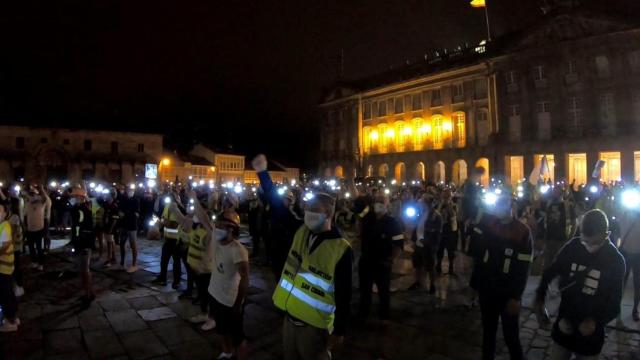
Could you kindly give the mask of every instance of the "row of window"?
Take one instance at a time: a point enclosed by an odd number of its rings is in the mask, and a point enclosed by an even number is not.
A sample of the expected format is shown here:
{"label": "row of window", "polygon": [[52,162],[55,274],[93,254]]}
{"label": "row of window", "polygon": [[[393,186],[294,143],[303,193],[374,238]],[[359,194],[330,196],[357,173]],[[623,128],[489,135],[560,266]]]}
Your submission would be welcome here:
{"label": "row of window", "polygon": [[[446,119],[441,115],[434,115],[428,121],[418,117],[409,122],[397,121],[392,124],[383,123],[376,126],[367,126],[363,128],[363,150],[365,154],[412,151],[419,151],[427,149],[441,149],[447,147],[461,148],[466,146],[466,121],[464,112],[457,112],[452,115],[451,120]],[[486,123],[488,119],[484,110],[479,121]]]}
{"label": "row of window", "polygon": [[[603,78],[607,78],[611,76],[611,71],[609,58],[605,55],[598,55],[593,60],[598,77]],[[634,73],[640,73],[640,50],[636,50],[628,53],[627,60],[630,70]],[[543,81],[547,79],[547,73],[545,65],[534,65],[531,70],[531,74],[534,81]],[[564,76],[577,76],[579,73],[579,68],[576,60],[570,60],[565,62],[564,67]],[[514,69],[505,73],[505,81],[507,85],[517,84],[518,80],[518,73]]]}
{"label": "row of window", "polygon": [[[388,115],[401,114],[410,111],[416,111],[423,110],[425,106],[430,107],[437,107],[443,105],[443,97],[441,88],[434,89],[413,94],[372,101],[365,101],[363,104],[363,117],[365,120],[377,117],[383,117]],[[451,101],[455,103],[464,101],[464,87],[462,82],[451,84]],[[486,98],[487,94],[487,83],[485,79],[478,79],[474,81],[475,91],[475,98],[478,99]]]}
{"label": "row of window", "polygon": [[243,162],[233,161],[221,161],[219,167],[220,165],[220,171],[243,171],[244,169],[242,163]]}
{"label": "row of window", "polygon": [[[25,137],[15,137],[15,145],[16,149],[24,149],[26,141],[25,142]],[[93,144],[92,140],[86,139],[83,144],[84,151],[92,151],[93,147]],[[119,150],[119,143],[116,141],[112,141],[110,145],[111,153],[117,154]],[[144,153],[144,144],[140,142],[137,146],[137,153]],[[48,138],[41,138],[40,141],[41,144],[45,144],[49,143]],[[68,146],[70,143],[70,139],[63,139],[63,145]]]}

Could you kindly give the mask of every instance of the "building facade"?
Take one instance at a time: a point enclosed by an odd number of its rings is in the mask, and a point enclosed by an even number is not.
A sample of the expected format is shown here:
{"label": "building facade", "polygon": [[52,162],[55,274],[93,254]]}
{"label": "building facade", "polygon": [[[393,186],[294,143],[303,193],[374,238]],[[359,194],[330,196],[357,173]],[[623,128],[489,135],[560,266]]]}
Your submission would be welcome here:
{"label": "building facade", "polygon": [[544,155],[548,159],[551,179],[586,183],[597,160],[606,160],[600,180],[639,180],[640,174],[640,26],[628,21],[585,12],[579,8],[562,8],[549,12],[540,24],[518,34],[511,34],[474,48],[462,49],[425,58],[425,62],[367,79],[341,85],[328,95],[321,107],[325,129],[321,144],[322,161],[320,171],[326,176],[381,176],[402,181],[421,180],[463,182],[471,167],[480,166],[486,168],[485,185],[491,176],[503,176],[514,182],[526,177]]}
{"label": "building facade", "polygon": [[162,155],[163,143],[163,135],[155,134],[106,131],[35,128],[16,126],[0,126],[0,181],[11,181],[23,178],[27,181],[44,183],[50,180],[66,180],[74,182],[83,180],[96,179],[112,182],[131,182],[144,177],[146,163],[153,163],[157,164]]}

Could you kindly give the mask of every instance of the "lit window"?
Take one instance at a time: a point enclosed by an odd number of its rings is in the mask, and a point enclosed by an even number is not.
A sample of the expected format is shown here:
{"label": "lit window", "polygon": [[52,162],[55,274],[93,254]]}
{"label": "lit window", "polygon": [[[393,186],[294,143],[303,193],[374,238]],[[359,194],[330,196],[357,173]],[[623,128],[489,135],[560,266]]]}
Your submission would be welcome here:
{"label": "lit window", "polygon": [[483,146],[488,144],[490,130],[488,118],[488,111],[482,109],[477,112],[476,116],[477,122],[477,129],[478,145]]}
{"label": "lit window", "polygon": [[570,131],[574,132],[574,134],[580,134],[582,130],[582,115],[581,102],[581,98],[577,97],[573,97],[569,99],[568,115],[569,113],[569,127]]}
{"label": "lit window", "polygon": [[536,107],[538,113],[546,113],[550,112],[550,105],[548,101],[540,101],[542,102],[537,102]]}
{"label": "lit window", "polygon": [[418,151],[423,149],[425,139],[427,138],[427,134],[422,127],[427,125],[423,125],[422,119],[418,118],[417,118],[412,121],[415,132],[413,139],[414,143],[413,142],[413,147],[415,151]]}
{"label": "lit window", "polygon": [[399,97],[395,99],[395,114],[400,114],[404,112],[404,102],[403,97]]}
{"label": "lit window", "polygon": [[414,94],[412,97],[412,110],[421,110],[422,108],[422,96],[419,92],[418,94]]}
{"label": "lit window", "polygon": [[442,149],[444,145],[443,132],[443,119],[441,115],[436,115],[431,118],[432,141],[434,149]]}
{"label": "lit window", "polygon": [[600,177],[601,181],[606,182],[619,181],[621,177],[621,157],[620,152],[600,152],[600,160],[605,161],[605,164],[601,171]]}
{"label": "lit window", "polygon": [[567,180],[571,182],[575,181],[576,187],[587,183],[587,158],[586,153],[575,153],[573,154],[568,154],[568,175]]}
{"label": "lit window", "polygon": [[452,95],[454,100],[461,100],[463,97],[464,96],[463,91],[463,84],[461,83],[457,83],[452,85]]}
{"label": "lit window", "polygon": [[566,74],[569,75],[576,75],[577,73],[577,64],[575,60],[569,60],[567,63],[567,70]]}
{"label": "lit window", "polygon": [[548,169],[541,168],[542,178],[543,176],[544,181],[550,180],[553,182],[555,178],[555,161],[554,154],[536,154],[534,157],[534,166],[536,167],[541,166],[542,158],[546,155]]}
{"label": "lit window", "polygon": [[465,116],[464,112],[457,112],[452,115],[454,126],[454,137],[455,147],[459,148],[463,148],[466,144],[465,121]]}
{"label": "lit window", "polygon": [[372,135],[371,128],[369,127],[364,127],[363,130],[363,151],[366,155],[367,154],[371,152],[371,147],[373,139],[372,140]]}
{"label": "lit window", "polygon": [[381,117],[386,116],[387,114],[387,105],[385,101],[382,101],[378,102],[378,116]]}
{"label": "lit window", "polygon": [[394,124],[395,128],[395,132],[396,140],[395,138],[396,151],[401,152],[405,151],[405,144],[407,138],[408,140],[408,137],[406,133],[406,129],[410,129],[411,128],[407,126],[405,130],[405,125],[403,121],[399,121]]}
{"label": "lit window", "polygon": [[442,104],[441,99],[441,91],[440,89],[436,89],[431,92],[432,97],[431,98],[431,105],[432,107],[436,106],[440,106]]}
{"label": "lit window", "polygon": [[388,151],[388,136],[386,136],[387,129],[387,125],[385,124],[381,124],[379,125],[378,126],[378,131],[376,137],[379,137],[378,142],[379,152],[382,153],[387,153]]}
{"label": "lit window", "polygon": [[534,80],[538,81],[543,80],[545,79],[545,75],[544,66],[540,65],[533,67],[533,72]]}
{"label": "lit window", "polygon": [[372,104],[369,102],[365,102],[363,105],[363,118],[366,119],[371,119],[372,115]]}

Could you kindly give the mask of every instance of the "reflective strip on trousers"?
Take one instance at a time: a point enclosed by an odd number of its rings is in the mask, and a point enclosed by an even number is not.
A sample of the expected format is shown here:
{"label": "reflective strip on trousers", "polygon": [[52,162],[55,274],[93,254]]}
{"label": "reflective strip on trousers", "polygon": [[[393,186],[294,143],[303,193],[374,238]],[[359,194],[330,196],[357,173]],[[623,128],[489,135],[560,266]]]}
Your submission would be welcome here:
{"label": "reflective strip on trousers", "polygon": [[319,278],[313,274],[308,272],[300,272],[297,274],[313,285],[320,288],[326,292],[333,292],[334,290],[334,285],[324,280]]}
{"label": "reflective strip on trousers", "polygon": [[531,254],[527,254],[519,253],[517,257],[518,260],[522,261],[531,262],[533,259],[533,255]]}
{"label": "reflective strip on trousers", "polygon": [[280,286],[292,295],[313,308],[319,311],[329,314],[333,313],[336,307],[313,298],[302,291],[286,280],[282,278]]}
{"label": "reflective strip on trousers", "polygon": [[165,233],[176,233],[176,234],[180,231],[177,229],[170,228],[166,228],[164,229]]}

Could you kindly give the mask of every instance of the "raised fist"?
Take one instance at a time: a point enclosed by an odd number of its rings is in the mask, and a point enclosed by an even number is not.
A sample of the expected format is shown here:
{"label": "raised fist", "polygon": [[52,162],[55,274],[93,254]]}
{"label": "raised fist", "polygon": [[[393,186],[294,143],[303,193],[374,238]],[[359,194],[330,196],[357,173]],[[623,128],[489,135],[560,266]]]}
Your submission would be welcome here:
{"label": "raised fist", "polygon": [[253,167],[256,172],[261,172],[267,170],[267,159],[265,155],[263,154],[259,154],[253,159],[252,164]]}

